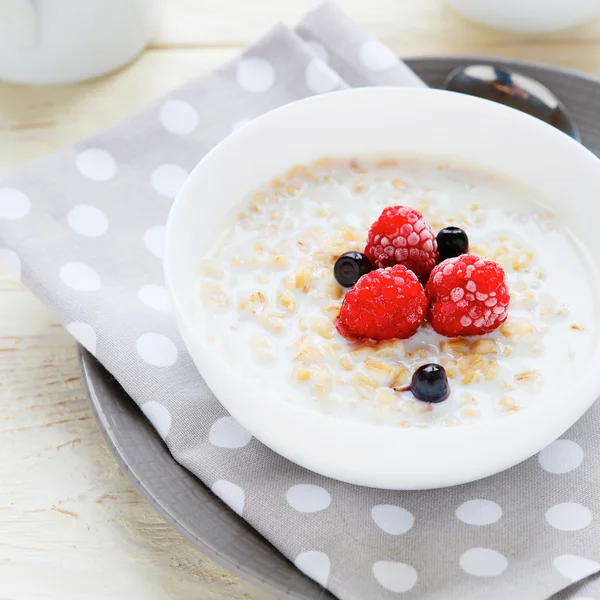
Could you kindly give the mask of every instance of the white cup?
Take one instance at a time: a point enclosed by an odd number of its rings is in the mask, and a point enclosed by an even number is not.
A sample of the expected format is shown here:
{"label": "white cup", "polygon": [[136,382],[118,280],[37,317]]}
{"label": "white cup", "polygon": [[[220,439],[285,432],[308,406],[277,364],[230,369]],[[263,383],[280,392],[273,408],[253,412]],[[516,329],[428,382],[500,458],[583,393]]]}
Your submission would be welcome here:
{"label": "white cup", "polygon": [[115,70],[131,61],[144,49],[151,39],[157,27],[161,0],[0,0],[0,80],[28,84],[62,84],[94,78]]}
{"label": "white cup", "polygon": [[595,17],[600,15],[600,0],[446,0],[449,5],[465,16],[490,27],[518,32],[546,32],[579,25]]}

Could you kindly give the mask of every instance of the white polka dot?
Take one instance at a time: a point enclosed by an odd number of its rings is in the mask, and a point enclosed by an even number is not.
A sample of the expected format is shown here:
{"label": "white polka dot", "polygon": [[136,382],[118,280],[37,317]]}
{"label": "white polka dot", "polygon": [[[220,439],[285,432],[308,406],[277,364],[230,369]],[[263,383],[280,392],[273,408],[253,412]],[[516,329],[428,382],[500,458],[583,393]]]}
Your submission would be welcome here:
{"label": "white polka dot", "polygon": [[371,40],[364,42],[360,49],[360,59],[364,66],[374,71],[386,70],[398,64],[398,58],[390,48],[377,40]]}
{"label": "white polka dot", "polygon": [[17,254],[13,251],[9,249],[0,249],[0,261],[13,276],[20,281],[21,277],[22,267],[21,262]]}
{"label": "white polka dot", "polygon": [[154,401],[150,401],[141,405],[141,409],[144,414],[152,424],[163,440],[168,436],[171,426],[171,416],[166,407],[159,403]]}
{"label": "white polka dot", "polygon": [[188,176],[187,171],[178,165],[174,164],[163,164],[155,169],[151,176],[151,183],[154,189],[161,195],[168,198],[175,198],[186,180]]}
{"label": "white polka dot", "polygon": [[93,206],[87,205],[79,205],[72,208],[67,215],[67,220],[69,225],[75,232],[85,236],[96,237],[103,235],[108,230],[108,220],[104,213],[99,209]]}
{"label": "white polka dot", "polygon": [[571,471],[579,467],[583,461],[584,455],[582,448],[577,443],[570,440],[563,439],[559,439],[549,445],[539,453],[538,458],[541,467],[548,472],[556,474],[563,474]]}
{"label": "white polka dot", "polygon": [[489,577],[497,576],[503,573],[506,569],[508,565],[507,558],[497,551],[485,548],[472,548],[464,553],[460,558],[459,563],[462,569],[467,573],[474,576]]}
{"label": "white polka dot", "polygon": [[142,303],[151,308],[160,312],[169,313],[171,312],[171,305],[169,293],[165,287],[160,285],[149,284],[143,286],[138,292],[138,297]]}
{"label": "white polka dot", "polygon": [[302,572],[324,587],[327,585],[331,566],[329,556],[322,551],[309,551],[303,552],[297,556],[294,562],[295,566]]}
{"label": "white polka dot", "polygon": [[76,291],[94,291],[100,289],[101,285],[101,281],[97,272],[90,266],[80,262],[71,262],[65,264],[60,268],[59,275],[62,281],[70,288]]}
{"label": "white polka dot", "polygon": [[560,574],[572,581],[577,581],[597,572],[600,568],[600,564],[590,559],[574,555],[567,554],[559,556],[553,560],[553,566]]}
{"label": "white polka dot", "polygon": [[113,178],[116,173],[116,163],[113,157],[107,152],[101,149],[93,148],[79,152],[76,158],[76,165],[81,174],[87,178],[94,181],[101,182],[107,181]]}
{"label": "white polka dot", "polygon": [[564,531],[575,531],[586,528],[592,521],[592,513],[588,508],[580,504],[572,502],[568,502],[555,505],[548,510],[545,515],[547,522],[554,528]]}
{"label": "white polka dot", "polygon": [[329,92],[336,88],[339,82],[339,76],[326,65],[322,60],[315,58],[308,63],[305,72],[305,79],[307,87],[312,91],[316,93],[324,93]]}
{"label": "white polka dot", "polygon": [[372,508],[371,514],[374,521],[382,530],[389,534],[398,535],[405,533],[411,529],[414,523],[414,517],[410,512],[403,508],[393,505],[378,505]]}
{"label": "white polka dot", "polygon": [[378,561],[372,566],[373,575],[382,587],[392,592],[399,593],[408,591],[414,587],[418,579],[417,571],[411,565],[393,561]]}
{"label": "white polka dot", "polygon": [[459,506],[456,511],[457,518],[465,523],[472,525],[488,525],[496,522],[502,517],[502,509],[497,503],[489,500],[481,499],[475,499],[466,502]]}
{"label": "white polka dot", "polygon": [[155,226],[145,231],[144,238],[144,242],[148,250],[156,257],[162,259],[164,252],[165,235],[166,231],[164,226]]}
{"label": "white polka dot", "polygon": [[325,46],[321,43],[315,40],[311,40],[304,43],[311,49],[311,51],[319,57],[323,61],[327,63],[329,60],[329,55]]}
{"label": "white polka dot", "polygon": [[262,58],[256,57],[242,59],[238,64],[237,69],[237,80],[240,86],[248,91],[257,93],[266,91],[271,88],[275,81],[275,72],[273,67],[270,62]]}
{"label": "white polka dot", "polygon": [[97,338],[96,333],[92,326],[87,323],[81,322],[72,322],[66,326],[67,331],[92,354],[96,356]]}
{"label": "white polka dot", "polygon": [[242,488],[226,480],[219,480],[213,484],[211,488],[212,492],[222,500],[236,513],[241,516],[243,511],[245,500],[245,494]]}
{"label": "white polka dot", "polygon": [[31,203],[27,195],[18,189],[5,187],[0,189],[0,218],[2,219],[15,220],[24,217],[31,210]]}
{"label": "white polka dot", "polygon": [[176,345],[168,338],[161,334],[151,332],[141,335],[136,342],[136,349],[139,356],[147,363],[154,366],[163,367],[171,366],[177,361],[178,353]]}
{"label": "white polka dot", "polygon": [[196,129],[199,120],[198,113],[194,107],[186,101],[176,100],[169,100],[163,104],[160,110],[160,121],[167,131],[175,134],[182,135],[188,134]]}
{"label": "white polka dot", "polygon": [[331,497],[328,491],[319,486],[310,484],[300,484],[290,487],[286,494],[287,502],[296,510],[300,512],[311,513],[323,510],[329,506],[331,501]]}
{"label": "white polka dot", "polygon": [[232,132],[235,132],[241,129],[250,123],[254,119],[242,119],[238,121],[232,126]]}
{"label": "white polka dot", "polygon": [[247,445],[252,438],[251,434],[240,425],[232,417],[228,416],[219,419],[212,424],[209,434],[209,440],[212,445],[224,448],[241,448]]}

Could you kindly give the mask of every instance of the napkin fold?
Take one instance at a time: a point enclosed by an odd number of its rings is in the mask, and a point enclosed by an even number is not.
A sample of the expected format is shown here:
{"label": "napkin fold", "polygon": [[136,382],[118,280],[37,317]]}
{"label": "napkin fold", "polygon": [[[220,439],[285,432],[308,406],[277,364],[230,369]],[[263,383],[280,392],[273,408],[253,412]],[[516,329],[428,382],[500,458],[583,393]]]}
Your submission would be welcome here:
{"label": "napkin fold", "polygon": [[344,600],[381,600],[394,598],[479,600],[544,599],[562,590],[560,600],[600,593],[594,574],[600,571],[599,501],[600,451],[595,426],[600,416],[597,404],[561,439],[527,462],[489,479],[448,489],[419,492],[396,492],[362,488],[327,479],[286,461],[258,442],[226,413],[198,374],[177,333],[163,281],[161,263],[166,218],[171,203],[189,172],[208,150],[234,130],[260,114],[293,100],[348,87],[374,85],[425,85],[387,46],[369,36],[333,4],[323,3],[304,17],[294,31],[280,24],[233,61],[210,74],[194,80],[105,131],[0,178],[0,256],[43,301],[50,305],[74,337],[102,362],[146,414],[175,457],[309,576]]}

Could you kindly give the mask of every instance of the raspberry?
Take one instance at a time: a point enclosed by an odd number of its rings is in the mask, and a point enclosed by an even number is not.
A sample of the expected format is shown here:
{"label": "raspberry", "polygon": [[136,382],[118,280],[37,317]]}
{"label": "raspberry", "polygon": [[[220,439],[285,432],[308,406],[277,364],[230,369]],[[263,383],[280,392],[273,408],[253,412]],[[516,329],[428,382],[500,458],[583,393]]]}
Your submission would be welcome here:
{"label": "raspberry", "polygon": [[345,296],[336,326],[341,335],[348,338],[361,339],[384,340],[397,338],[404,339],[414,335],[425,317],[428,302],[423,288],[414,273],[401,265],[396,265],[390,268],[374,270],[360,278],[356,284]]}
{"label": "raspberry", "polygon": [[415,273],[424,284],[427,280],[431,271],[438,261],[437,242],[432,229],[417,210],[402,206],[393,206],[385,209],[377,220],[372,225],[368,234],[367,244],[364,252],[376,268],[382,268],[402,264]]}
{"label": "raspberry", "polygon": [[429,319],[435,331],[440,334],[449,337],[479,335],[493,331],[506,320],[510,297],[503,268],[493,261],[470,254],[465,254],[444,261],[434,268],[426,287],[426,291],[430,299]]}

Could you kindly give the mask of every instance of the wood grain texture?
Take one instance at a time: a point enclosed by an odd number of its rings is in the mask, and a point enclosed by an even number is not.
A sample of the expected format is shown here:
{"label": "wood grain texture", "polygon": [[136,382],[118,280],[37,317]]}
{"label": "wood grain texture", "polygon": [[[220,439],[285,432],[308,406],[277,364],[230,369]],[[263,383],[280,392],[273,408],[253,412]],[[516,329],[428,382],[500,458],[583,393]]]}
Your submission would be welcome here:
{"label": "wood grain texture", "polygon": [[132,488],[109,453],[93,420],[84,394],[73,341],[49,311],[4,271],[0,271],[0,598],[15,600],[52,599],[125,599],[162,600],[166,599],[259,600],[269,596],[231,575],[187,544]]}
{"label": "wood grain texture", "polygon": [[[148,600],[269,600],[269,596],[229,574],[187,544],[133,490],[109,454],[92,419],[83,392],[73,342],[51,313],[0,267],[0,598],[13,600],[90,598],[94,600],[133,598]],[[48,88],[34,88],[0,84],[0,173],[91,134],[188,79],[216,67],[279,20],[293,23],[314,3],[309,0],[252,0],[168,0],[161,30],[152,45],[138,61],[111,76],[83,84]],[[483,54],[538,61],[578,69],[600,76],[600,21],[548,36],[524,36],[492,31],[461,19],[439,0],[340,0],[340,4],[360,23],[403,55],[440,54]]]}

